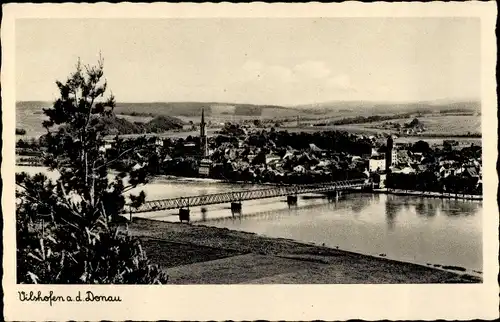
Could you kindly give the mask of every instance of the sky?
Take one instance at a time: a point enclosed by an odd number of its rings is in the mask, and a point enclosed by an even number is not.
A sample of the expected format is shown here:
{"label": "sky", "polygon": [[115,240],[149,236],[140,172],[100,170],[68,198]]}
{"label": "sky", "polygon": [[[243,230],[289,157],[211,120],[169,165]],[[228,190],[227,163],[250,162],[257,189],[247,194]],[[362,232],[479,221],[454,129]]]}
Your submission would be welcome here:
{"label": "sky", "polygon": [[54,100],[58,95],[55,80],[65,80],[74,69],[78,58],[85,64],[96,64],[100,52],[104,59],[104,74],[117,101],[126,102],[154,102],[204,101],[284,105],[294,105],[343,100],[391,101],[418,101],[439,99],[462,100],[479,99],[481,85],[480,20],[476,18],[221,18],[179,19],[20,19],[16,21],[16,100]]}

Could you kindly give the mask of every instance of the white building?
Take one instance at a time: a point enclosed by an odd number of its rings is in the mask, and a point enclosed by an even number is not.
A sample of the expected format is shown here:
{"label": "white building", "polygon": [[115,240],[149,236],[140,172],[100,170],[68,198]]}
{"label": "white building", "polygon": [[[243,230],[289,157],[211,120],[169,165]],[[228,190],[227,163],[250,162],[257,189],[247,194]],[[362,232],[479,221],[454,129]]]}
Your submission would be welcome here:
{"label": "white building", "polygon": [[209,176],[211,167],[212,167],[212,161],[209,159],[202,159],[200,163],[199,170],[199,174],[203,176]]}
{"label": "white building", "polygon": [[414,173],[415,171],[412,167],[408,166],[406,166],[406,167],[394,169],[391,171],[394,173],[400,173],[407,174]]}
{"label": "white building", "polygon": [[386,160],[384,159],[375,159],[371,158],[370,160],[369,158],[369,171],[372,172],[382,171],[385,170],[386,164]]}

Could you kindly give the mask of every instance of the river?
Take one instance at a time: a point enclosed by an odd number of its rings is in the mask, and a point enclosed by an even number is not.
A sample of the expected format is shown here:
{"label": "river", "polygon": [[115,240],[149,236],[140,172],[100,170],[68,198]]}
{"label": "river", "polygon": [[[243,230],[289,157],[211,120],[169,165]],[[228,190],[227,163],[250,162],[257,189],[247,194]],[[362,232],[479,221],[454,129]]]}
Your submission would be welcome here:
{"label": "river", "polygon": [[[343,196],[338,201],[329,201],[318,195],[299,196],[298,206],[288,206],[285,198],[263,199],[243,202],[242,213],[233,215],[228,204],[206,206],[206,211],[203,215],[200,207],[191,208],[191,219],[194,223],[255,233],[271,237],[287,238],[370,255],[381,256],[392,259],[426,265],[443,265],[464,267],[469,271],[482,271],[482,203],[478,201],[455,200],[381,194],[356,193]],[[256,185],[235,184],[236,185],[205,180],[172,179],[160,178],[139,189],[146,191],[147,200],[232,191],[260,187]],[[137,214],[141,217],[175,222],[179,220],[176,210]],[[17,167],[17,171],[37,172],[44,169],[33,167]]]}

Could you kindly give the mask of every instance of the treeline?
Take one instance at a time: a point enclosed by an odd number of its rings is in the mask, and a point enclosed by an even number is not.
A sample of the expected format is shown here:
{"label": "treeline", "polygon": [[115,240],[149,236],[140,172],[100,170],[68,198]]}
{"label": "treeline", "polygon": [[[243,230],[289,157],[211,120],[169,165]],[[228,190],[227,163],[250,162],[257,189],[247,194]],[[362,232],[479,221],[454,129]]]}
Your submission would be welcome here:
{"label": "treeline", "polygon": [[205,111],[205,115],[211,115],[210,103],[188,102],[177,102],[167,103],[161,102],[139,103],[128,103],[116,102],[115,113],[122,114],[131,115],[131,113],[140,113],[136,116],[143,116],[145,113],[149,116],[167,115],[190,116],[200,116],[203,107]]}
{"label": "treeline", "polygon": [[172,115],[192,117],[195,116],[201,116],[201,111],[203,107],[206,116],[212,115],[212,105],[235,106],[234,115],[251,116],[261,116],[263,109],[269,108],[282,109],[288,109],[282,106],[270,105],[238,104],[231,104],[212,102],[153,102],[149,103],[117,103],[116,105],[115,112],[119,114],[138,116]]}
{"label": "treeline", "polygon": [[387,188],[395,189],[421,191],[446,193],[467,194],[482,194],[482,184],[478,183],[478,178],[454,175],[450,175],[444,178],[438,177],[433,171],[425,171],[427,172],[406,174],[400,173],[392,173],[388,175],[385,183]]}
{"label": "treeline", "polygon": [[287,131],[275,131],[271,130],[270,132],[264,131],[249,135],[247,139],[247,144],[257,147],[264,147],[271,143],[278,148],[292,148],[298,150],[308,149],[311,143],[322,149],[334,152],[343,152],[355,155],[361,155],[371,153],[372,144],[370,140],[366,138],[362,138],[344,131],[326,131],[307,133],[309,132],[297,132],[291,133]]}
{"label": "treeline", "polygon": [[120,114],[125,115],[131,116],[148,117],[153,117],[156,115],[152,113],[143,112],[129,111],[125,111]]}
{"label": "treeline", "polygon": [[129,134],[152,133],[159,133],[171,130],[182,129],[184,122],[179,119],[174,117],[161,115],[154,118],[147,123],[137,122],[129,122],[128,120],[114,116],[101,118],[99,121],[101,126],[103,126],[109,133],[114,135]]}
{"label": "treeline", "polygon": [[410,113],[405,113],[403,114],[382,115],[362,116],[352,117],[348,118],[344,118],[340,120],[333,121],[328,123],[328,125],[342,125],[353,124],[368,123],[382,121],[390,120],[394,119],[409,118],[414,114]]}
{"label": "treeline", "polygon": [[228,164],[216,164],[211,170],[211,178],[231,181],[236,182],[261,183],[290,184],[310,184],[343,180],[366,179],[366,177],[362,172],[355,169],[350,169],[336,170],[326,173],[314,173],[310,172],[306,173],[302,173],[288,172],[283,175],[277,175],[274,171],[256,169],[256,171],[252,173],[249,169],[241,170],[235,170]]}
{"label": "treeline", "polygon": [[421,134],[404,135],[407,136],[422,136],[428,138],[448,138],[452,137],[461,138],[479,138],[483,137],[481,133],[470,133],[472,132],[464,133],[432,133],[426,132],[426,133],[419,135]]}

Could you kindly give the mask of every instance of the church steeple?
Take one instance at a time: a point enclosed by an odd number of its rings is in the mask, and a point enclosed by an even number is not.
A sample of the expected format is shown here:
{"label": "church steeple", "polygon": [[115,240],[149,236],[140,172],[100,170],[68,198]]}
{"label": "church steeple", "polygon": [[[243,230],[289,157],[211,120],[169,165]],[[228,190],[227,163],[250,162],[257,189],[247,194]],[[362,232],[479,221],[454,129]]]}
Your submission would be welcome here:
{"label": "church steeple", "polygon": [[200,148],[202,157],[207,157],[208,155],[208,147],[206,133],[206,126],[204,114],[204,108],[202,108],[201,120],[200,127]]}

